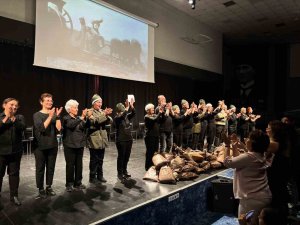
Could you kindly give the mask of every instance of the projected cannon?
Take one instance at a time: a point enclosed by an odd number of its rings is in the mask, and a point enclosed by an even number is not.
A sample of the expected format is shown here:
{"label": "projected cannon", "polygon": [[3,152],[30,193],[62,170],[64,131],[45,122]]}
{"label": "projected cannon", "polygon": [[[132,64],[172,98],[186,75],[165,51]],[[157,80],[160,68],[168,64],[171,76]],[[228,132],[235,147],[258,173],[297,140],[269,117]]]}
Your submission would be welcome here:
{"label": "projected cannon", "polygon": [[104,37],[100,35],[99,29],[101,24],[103,21],[102,19],[94,20],[91,23],[92,26],[88,26],[84,17],[80,17],[79,20],[81,28],[80,29],[79,35],[77,39],[80,48],[86,52],[94,53],[98,53],[101,48],[105,47],[105,42]]}
{"label": "projected cannon", "polygon": [[66,31],[71,33],[73,30],[73,23],[70,14],[64,9],[64,5],[66,4],[64,0],[49,0],[48,5],[48,9],[49,13],[52,13],[56,15],[60,22],[59,23],[62,29],[65,29]]}
{"label": "projected cannon", "polygon": [[137,67],[141,66],[141,56],[142,50],[141,45],[138,41],[134,39],[130,40],[130,41],[126,39],[121,41],[122,40],[116,39],[112,39],[110,42],[110,56],[111,60],[120,63],[124,64],[124,65]]}

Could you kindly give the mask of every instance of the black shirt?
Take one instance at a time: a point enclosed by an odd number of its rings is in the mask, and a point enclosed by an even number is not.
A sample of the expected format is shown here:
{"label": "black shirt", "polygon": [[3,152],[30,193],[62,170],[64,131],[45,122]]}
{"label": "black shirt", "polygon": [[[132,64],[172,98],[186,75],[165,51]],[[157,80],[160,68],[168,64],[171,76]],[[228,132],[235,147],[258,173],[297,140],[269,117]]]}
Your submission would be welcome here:
{"label": "black shirt", "polygon": [[162,113],[158,113],[160,114],[156,114],[150,115],[146,114],[144,118],[145,123],[146,137],[148,136],[152,136],[157,137],[159,136],[159,123],[163,116]]}
{"label": "black shirt", "polygon": [[130,121],[135,115],[135,109],[133,108],[129,108],[129,111],[125,111],[120,115],[115,116],[114,121],[114,125],[116,129],[116,142],[124,141],[128,141],[133,140],[131,133],[131,128]]}
{"label": "black shirt", "polygon": [[51,121],[48,127],[46,128],[45,129],[44,124],[45,120],[49,117],[49,114],[46,114],[39,111],[40,112],[36,112],[33,116],[34,126],[34,134],[38,144],[38,148],[39,150],[43,150],[57,147],[58,146],[56,134],[57,134],[56,123],[56,117],[54,116]]}
{"label": "black shirt", "polygon": [[24,117],[21,115],[16,115],[15,118],[16,118],[14,122],[9,119],[4,123],[2,121],[5,117],[5,116],[4,112],[0,114],[0,155],[7,155],[22,151],[23,151],[22,139],[23,133],[26,127]]}
{"label": "black shirt", "polygon": [[86,141],[85,130],[86,122],[82,120],[78,117],[75,118],[69,115],[64,116],[63,119],[63,142],[64,146],[71,148],[81,148],[85,146],[86,145]]}

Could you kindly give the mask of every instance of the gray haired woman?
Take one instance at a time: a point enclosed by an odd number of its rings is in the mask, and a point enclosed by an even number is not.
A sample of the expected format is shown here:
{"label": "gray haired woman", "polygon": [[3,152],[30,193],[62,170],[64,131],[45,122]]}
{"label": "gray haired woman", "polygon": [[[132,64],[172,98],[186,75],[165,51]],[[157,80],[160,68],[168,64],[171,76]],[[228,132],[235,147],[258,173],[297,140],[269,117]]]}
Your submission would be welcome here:
{"label": "gray haired woman", "polygon": [[85,189],[86,187],[82,183],[82,173],[83,165],[82,167],[83,153],[86,138],[85,137],[86,117],[87,109],[82,110],[81,116],[77,116],[78,114],[78,107],[79,103],[75,100],[71,99],[66,102],[65,109],[67,112],[69,114],[63,117],[63,138],[64,152],[66,163],[66,191],[70,192],[73,191],[73,188],[78,189]]}
{"label": "gray haired woman", "polygon": [[163,116],[163,109],[161,106],[159,109],[159,113],[157,114],[154,113],[154,105],[150,103],[145,106],[145,108],[146,114],[144,118],[146,131],[145,137],[146,153],[145,168],[146,172],[153,164],[152,161],[152,157],[153,157],[155,152],[159,150],[159,122],[162,120]]}

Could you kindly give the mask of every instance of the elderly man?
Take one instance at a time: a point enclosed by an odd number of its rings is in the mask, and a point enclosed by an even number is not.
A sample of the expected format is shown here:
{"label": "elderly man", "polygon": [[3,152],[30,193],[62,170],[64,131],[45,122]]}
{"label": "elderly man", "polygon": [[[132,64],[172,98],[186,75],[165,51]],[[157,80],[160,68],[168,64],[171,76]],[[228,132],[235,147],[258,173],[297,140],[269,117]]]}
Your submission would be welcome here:
{"label": "elderly man", "polygon": [[160,142],[159,148],[160,152],[165,152],[165,151],[169,152],[171,149],[173,144],[172,119],[170,115],[170,107],[172,106],[171,103],[166,104],[166,99],[164,95],[159,95],[158,98],[158,105],[155,110],[155,113],[158,114],[161,107],[163,110],[164,116],[159,125],[159,144]]}
{"label": "elderly man", "polygon": [[87,117],[89,125],[87,136],[87,146],[90,151],[90,162],[89,166],[90,172],[90,180],[89,178],[90,183],[98,184],[100,182],[106,182],[106,180],[103,176],[103,162],[105,150],[105,147],[108,147],[108,141],[107,132],[104,125],[112,123],[112,119],[109,115],[112,113],[112,109],[110,108],[101,109],[102,105],[102,99],[99,95],[95,94],[92,98],[92,108],[88,110]]}

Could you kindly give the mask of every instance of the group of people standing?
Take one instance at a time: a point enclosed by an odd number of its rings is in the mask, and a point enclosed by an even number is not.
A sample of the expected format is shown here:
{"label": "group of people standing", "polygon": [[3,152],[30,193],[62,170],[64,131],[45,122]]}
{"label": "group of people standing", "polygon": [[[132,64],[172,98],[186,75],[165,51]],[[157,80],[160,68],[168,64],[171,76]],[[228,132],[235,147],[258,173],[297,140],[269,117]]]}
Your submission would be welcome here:
{"label": "group of people standing", "polygon": [[[62,134],[62,138],[66,165],[66,191],[70,192],[76,189],[86,189],[86,185],[82,184],[83,156],[84,147],[88,147],[90,153],[89,172],[89,182],[95,184],[103,183],[107,182],[103,175],[103,161],[106,147],[108,147],[108,141],[106,125],[114,123],[116,130],[116,145],[118,152],[117,166],[118,178],[123,182],[131,176],[127,170],[127,166],[132,148],[131,124],[130,120],[135,116],[134,102],[118,103],[116,107],[116,115],[113,120],[110,116],[113,110],[109,108],[102,109],[102,98],[96,94],[92,97],[90,109],[83,109],[80,115],[78,109],[79,103],[75,100],[71,99],[66,102],[65,107],[67,114],[61,118],[63,107],[57,108],[53,107],[53,96],[48,93],[43,93],[40,97],[39,102],[41,106],[41,110],[33,114],[33,126],[34,136],[37,147],[34,151],[36,171],[36,185],[38,189],[38,194],[36,198],[45,198],[48,196],[55,196],[56,193],[52,187],[58,148],[57,134]],[[6,169],[9,176],[10,198],[15,205],[21,205],[18,195],[20,166],[21,159],[23,151],[23,145],[22,141],[26,127],[24,116],[16,114],[19,106],[19,101],[14,98],[8,98],[4,100],[2,105],[4,110],[0,115],[0,192]]]}
{"label": "group of people standing", "polygon": [[152,164],[151,162],[154,152],[158,151],[161,152],[169,152],[174,144],[185,148],[189,147],[193,149],[203,150],[205,147],[205,139],[207,144],[207,149],[209,152],[213,151],[213,147],[219,146],[223,141],[223,134],[239,134],[243,143],[250,131],[255,129],[256,120],[260,118],[260,115],[254,115],[251,107],[246,108],[242,107],[239,114],[236,111],[236,107],[231,104],[228,110],[224,100],[218,101],[218,105],[214,108],[211,103],[206,103],[205,99],[200,99],[198,105],[193,102],[190,105],[187,100],[183,99],[181,101],[181,108],[177,105],[172,105],[172,102],[167,102],[164,95],[158,95],[158,104],[156,107],[151,103],[147,104],[145,108],[146,114],[144,118],[146,130],[145,135],[145,142],[147,150],[145,168],[147,171]]}

